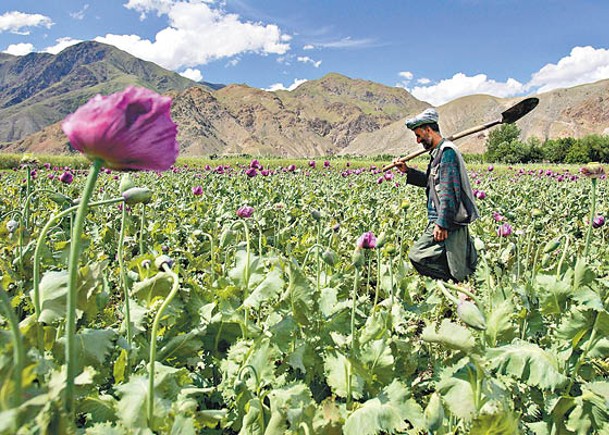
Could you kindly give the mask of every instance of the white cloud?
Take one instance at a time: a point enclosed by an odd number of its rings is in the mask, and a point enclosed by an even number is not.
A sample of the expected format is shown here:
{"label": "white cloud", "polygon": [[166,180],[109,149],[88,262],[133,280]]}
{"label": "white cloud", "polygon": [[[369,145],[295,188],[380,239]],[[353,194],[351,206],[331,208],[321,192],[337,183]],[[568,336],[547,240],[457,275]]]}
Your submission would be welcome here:
{"label": "white cloud", "polygon": [[292,91],[298,87],[298,86],[307,81],[309,81],[306,79],[295,79],[293,83],[288,87],[287,88],[281,83],[277,83],[273,84],[268,88],[263,90],[269,91],[273,91],[284,90]]}
{"label": "white cloud", "polygon": [[242,21],[238,15],[227,13],[219,9],[213,9],[206,3],[194,1],[190,2],[163,0],[130,0],[125,6],[145,13],[156,11],[159,15],[168,14],[169,26],[156,33],[154,41],[143,39],[136,35],[120,35],[108,34],[95,40],[113,45],[137,57],[154,62],[164,67],[172,70],[206,64],[214,60],[232,57],[243,53],[274,54],[285,54],[290,48],[288,43],[290,36],[282,33],[277,25],[246,22]]}
{"label": "white cloud", "polygon": [[304,57],[297,57],[297,61],[303,63],[311,63],[315,68],[319,68],[322,62],[321,60],[317,61],[316,61],[311,58],[307,56],[302,56]]}
{"label": "white cloud", "polygon": [[468,95],[477,94],[488,94],[499,97],[510,97],[522,93],[525,89],[524,85],[511,78],[504,82],[498,82],[489,78],[484,74],[478,74],[474,76],[468,76],[462,73],[457,73],[452,78],[441,80],[439,83],[428,86],[416,86],[409,90],[413,96],[421,100],[426,101],[436,106],[443,104],[454,99]]}
{"label": "white cloud", "polygon": [[403,78],[409,81],[413,79],[414,75],[412,72],[408,71],[403,71],[405,72],[400,72],[398,75]]}
{"label": "white cloud", "polygon": [[308,44],[307,44],[303,46],[303,50],[313,50],[315,48],[314,45]]}
{"label": "white cloud", "polygon": [[29,43],[19,43],[17,44],[13,44],[9,45],[7,49],[2,52],[9,54],[17,56],[21,56],[26,55],[35,50],[33,44]]}
{"label": "white cloud", "polygon": [[158,16],[169,13],[172,7],[176,2],[175,0],[130,0],[123,6],[128,9],[132,9],[140,12],[140,19],[143,20],[146,18],[147,13],[156,12]]}
{"label": "white cloud", "polygon": [[85,4],[81,10],[79,11],[69,13],[70,17],[77,20],[82,20],[84,19],[86,10],[89,8],[89,4]]}
{"label": "white cloud", "polygon": [[568,56],[562,58],[555,64],[548,64],[532,75],[532,79],[527,85],[528,88],[536,88],[536,92],[546,92],[554,89],[574,86],[609,78],[609,50],[605,49],[596,49],[590,46],[582,47],[577,46],[573,48]]}
{"label": "white cloud", "polygon": [[30,32],[27,28],[40,26],[49,28],[54,24],[49,17],[39,14],[29,14],[17,11],[11,11],[0,15],[0,33],[7,31],[16,34],[28,35]]}
{"label": "white cloud", "polygon": [[48,47],[42,51],[53,54],[57,54],[66,48],[77,44],[83,41],[81,40],[67,37],[63,37],[65,38],[60,38],[56,40],[56,45]]}
{"label": "white cloud", "polygon": [[194,81],[199,82],[203,80],[203,76],[199,69],[187,68],[186,70],[180,73],[178,73],[184,77],[185,77]]}
{"label": "white cloud", "polygon": [[516,80],[511,78],[504,82],[499,82],[489,78],[484,74],[469,76],[459,72],[449,79],[444,79],[434,83],[426,78],[420,78],[415,82],[419,85],[410,89],[409,84],[413,77],[395,85],[405,88],[417,98],[437,106],[460,97],[476,94],[488,94],[502,98],[534,93],[540,93],[559,88],[565,88],[609,78],[609,49],[587,47],[574,47],[568,55],[562,58],[555,64],[551,63],[544,66],[538,71],[532,74],[529,82],[523,84]]}
{"label": "white cloud", "polygon": [[372,46],[376,42],[373,40],[368,38],[360,39],[352,39],[351,37],[347,37],[336,41],[317,43],[316,42],[315,47],[320,48],[346,49],[357,48],[364,48]]}

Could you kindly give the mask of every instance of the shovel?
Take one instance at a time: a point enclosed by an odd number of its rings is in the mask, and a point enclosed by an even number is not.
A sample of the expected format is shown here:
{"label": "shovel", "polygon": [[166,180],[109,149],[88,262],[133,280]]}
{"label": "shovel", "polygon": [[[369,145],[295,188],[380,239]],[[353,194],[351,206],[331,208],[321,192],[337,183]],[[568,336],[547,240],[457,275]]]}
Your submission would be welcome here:
{"label": "shovel", "polygon": [[[476,126],[450,136],[445,139],[452,141],[478,132],[499,124],[510,124],[515,122],[534,109],[539,104],[539,98],[531,97],[523,100],[501,113],[501,118],[482,125]],[[406,162],[428,151],[428,150],[424,149],[414,152],[407,156],[398,159],[399,162]],[[383,167],[382,170],[386,171],[396,166],[394,162]]]}

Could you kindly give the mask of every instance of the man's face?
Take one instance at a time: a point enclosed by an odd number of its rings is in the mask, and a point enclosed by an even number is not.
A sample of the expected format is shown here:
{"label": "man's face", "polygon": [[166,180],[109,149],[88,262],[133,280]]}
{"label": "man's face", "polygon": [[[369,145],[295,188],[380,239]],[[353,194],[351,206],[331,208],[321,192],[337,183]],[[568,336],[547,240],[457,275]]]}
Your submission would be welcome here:
{"label": "man's face", "polygon": [[429,127],[424,125],[425,126],[418,127],[414,129],[414,133],[417,139],[417,143],[422,144],[426,150],[430,150],[433,146],[431,131],[433,131]]}

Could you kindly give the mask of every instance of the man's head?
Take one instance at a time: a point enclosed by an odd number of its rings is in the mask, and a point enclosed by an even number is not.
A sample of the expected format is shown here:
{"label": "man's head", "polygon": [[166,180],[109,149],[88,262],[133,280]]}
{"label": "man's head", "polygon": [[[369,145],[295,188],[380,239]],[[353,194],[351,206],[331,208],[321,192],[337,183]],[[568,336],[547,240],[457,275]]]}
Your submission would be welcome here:
{"label": "man's head", "polygon": [[412,130],[417,138],[417,143],[421,143],[427,151],[428,150],[432,149],[442,140],[438,124],[438,114],[436,110],[432,108],[430,108],[414,117],[406,120],[406,127]]}

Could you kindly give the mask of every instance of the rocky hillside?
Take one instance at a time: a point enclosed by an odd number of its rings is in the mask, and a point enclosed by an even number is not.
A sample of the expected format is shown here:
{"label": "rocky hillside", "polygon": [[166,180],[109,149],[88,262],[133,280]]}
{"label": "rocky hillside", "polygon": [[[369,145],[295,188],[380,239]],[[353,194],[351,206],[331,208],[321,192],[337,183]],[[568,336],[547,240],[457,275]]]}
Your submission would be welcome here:
{"label": "rocky hillside", "polygon": [[177,74],[166,70],[153,63],[141,60],[111,46],[95,42],[84,42],[67,48],[56,55],[44,53],[31,53],[25,56],[13,56],[5,54],[0,58],[0,143],[18,140],[62,119],[96,94],[107,94],[121,90],[130,84],[141,85],[162,93],[172,90],[184,90],[198,84]]}
{"label": "rocky hillside", "polygon": [[[93,95],[114,92],[131,83],[142,85],[173,97],[172,117],[179,126],[178,138],[182,155],[232,154],[240,153],[297,157],[339,154],[403,154],[418,148],[413,134],[404,127],[404,120],[430,106],[402,89],[334,74],[306,82],[293,91],[269,92],[243,85],[204,86],[106,45],[88,42],[68,48],[58,55],[39,54],[17,57],[6,55],[0,56],[0,147],[3,152],[66,153],[70,147],[57,122]],[[609,134],[609,79],[595,83],[539,94],[540,104],[535,110],[517,122],[524,139],[534,136],[542,139],[566,136],[580,137],[592,133]],[[476,95],[454,100],[438,108],[441,128],[445,136],[500,118],[503,111],[520,100]],[[483,152],[488,130],[458,140],[458,144],[465,152]],[[25,84],[18,87],[19,79]]]}

